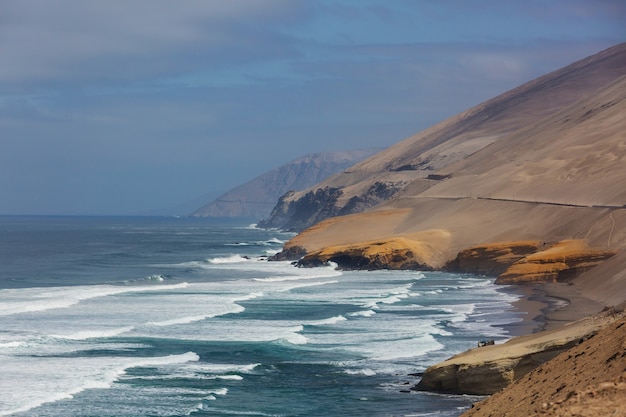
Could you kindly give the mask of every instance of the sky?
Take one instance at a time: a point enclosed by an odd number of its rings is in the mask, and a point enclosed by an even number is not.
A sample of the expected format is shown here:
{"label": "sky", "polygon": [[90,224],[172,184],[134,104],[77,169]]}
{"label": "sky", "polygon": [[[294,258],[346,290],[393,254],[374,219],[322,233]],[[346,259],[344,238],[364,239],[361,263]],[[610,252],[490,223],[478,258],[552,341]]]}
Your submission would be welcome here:
{"label": "sky", "polygon": [[308,153],[389,146],[436,123],[532,79],[626,40],[626,3],[622,0],[285,0],[0,0],[0,214],[121,215],[185,214],[246,181]]}

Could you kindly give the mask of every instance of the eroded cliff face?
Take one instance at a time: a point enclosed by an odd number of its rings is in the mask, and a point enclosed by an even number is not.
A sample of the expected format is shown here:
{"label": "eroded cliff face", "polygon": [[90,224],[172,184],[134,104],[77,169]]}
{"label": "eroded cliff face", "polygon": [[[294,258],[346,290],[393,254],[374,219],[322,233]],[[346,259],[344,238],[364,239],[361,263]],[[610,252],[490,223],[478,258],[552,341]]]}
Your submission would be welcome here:
{"label": "eroded cliff face", "polygon": [[297,262],[299,266],[308,267],[319,266],[329,262],[336,263],[342,269],[376,270],[380,269],[401,270],[431,270],[430,264],[436,248],[427,243],[401,237],[392,238],[354,244],[334,246],[307,254]]}
{"label": "eroded cliff face", "polygon": [[486,275],[491,276],[498,276],[506,271],[511,265],[527,256],[537,252],[544,244],[538,241],[518,241],[514,242],[504,242],[485,245],[474,246],[460,252],[454,260],[447,263],[444,269],[451,271]]}
{"label": "eroded cliff face", "polygon": [[291,191],[282,196],[272,211],[268,219],[262,220],[258,223],[259,227],[266,228],[279,228],[288,231],[300,231],[309,226],[327,218],[336,216],[340,214],[340,209],[337,205],[338,198],[344,193],[341,189],[328,187],[307,192],[303,197],[297,200],[290,199],[296,192]]}
{"label": "eroded cliff face", "polygon": [[554,243],[532,241],[506,242],[475,246],[460,252],[455,259],[447,264],[445,269],[458,272],[483,274],[497,277],[496,284],[509,284],[531,282],[564,282],[572,279],[593,268],[618,253],[612,250],[591,248],[582,240],[565,240]]}
{"label": "eroded cliff face", "polygon": [[323,220],[331,217],[355,213],[363,211],[389,199],[402,188],[402,183],[376,182],[361,194],[353,195],[347,202],[340,200],[345,191],[339,187],[327,187],[311,190],[295,200],[296,192],[292,191],[286,193],[278,201],[268,218],[260,221],[258,226],[266,228],[278,228],[289,231],[301,231]]}

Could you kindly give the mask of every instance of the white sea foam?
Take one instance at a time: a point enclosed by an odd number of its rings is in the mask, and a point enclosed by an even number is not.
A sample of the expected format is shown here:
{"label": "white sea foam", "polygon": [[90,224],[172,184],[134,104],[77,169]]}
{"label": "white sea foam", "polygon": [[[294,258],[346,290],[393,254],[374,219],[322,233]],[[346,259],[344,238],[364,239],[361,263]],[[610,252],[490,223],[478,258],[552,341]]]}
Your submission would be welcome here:
{"label": "white sea foam", "polygon": [[210,391],[211,394],[217,395],[224,396],[228,394],[228,388],[221,388],[219,389]]}
{"label": "white sea foam", "polygon": [[367,301],[363,305],[367,308],[374,309],[378,309],[380,304],[394,304],[399,302],[411,296],[410,288],[414,284],[410,283],[406,285],[406,286],[390,290],[390,291],[386,293]]}
{"label": "white sea foam", "polygon": [[[138,359],[130,358],[110,358],[106,362],[98,358],[74,358],[68,367],[68,359],[60,358],[38,358],[6,359],[3,364],[4,379],[0,379],[0,392],[4,393],[0,401],[0,416],[4,416],[31,410],[44,404],[68,399],[81,392],[90,389],[105,389],[110,387],[127,369],[135,367],[171,365],[200,360],[198,355],[192,352],[179,355]],[[23,389],[22,384],[15,384],[15,381],[28,381],[27,389]]]}
{"label": "white sea foam", "polygon": [[242,364],[244,365],[236,364],[201,364],[201,370],[205,372],[224,374],[229,373],[249,373],[253,371],[262,364],[258,363],[255,363],[253,364]]}
{"label": "white sea foam", "polygon": [[263,297],[265,293],[261,292],[254,292],[246,295],[234,298],[233,301],[236,302],[251,300],[257,298]]}
{"label": "white sea foam", "polygon": [[302,325],[299,325],[286,330],[289,332],[285,337],[282,337],[278,340],[286,340],[288,343],[296,345],[303,345],[308,343],[308,338],[300,333],[305,329]]}
{"label": "white sea foam", "polygon": [[242,376],[238,375],[219,375],[217,376],[212,376],[208,378],[211,379],[229,380],[233,380],[240,381],[244,379]]}
{"label": "white sea foam", "polygon": [[374,370],[367,368],[363,369],[348,369],[344,370],[345,373],[349,375],[356,375],[373,376],[377,374]]}
{"label": "white sea foam", "polygon": [[377,313],[373,310],[363,310],[365,311],[360,311],[351,313],[348,315],[355,317],[369,317]]}
{"label": "white sea foam", "polygon": [[342,275],[342,272],[329,267],[322,268],[309,268],[305,269],[299,268],[294,270],[298,275],[292,275],[276,276],[264,278],[254,278],[255,281],[262,282],[281,282],[290,281],[311,280],[315,279],[336,277]]}
{"label": "white sea foam", "polygon": [[135,293],[179,289],[188,287],[188,283],[178,283],[180,284],[164,285],[120,286],[108,285],[81,286],[75,287],[57,287],[50,289],[46,289],[32,288],[20,290],[0,290],[0,316],[14,315],[15,314],[36,312],[70,307],[86,300],[128,293]]}
{"label": "white sea foam", "polygon": [[322,281],[310,283],[305,283],[287,286],[282,288],[276,291],[283,292],[288,292],[293,290],[305,288],[310,287],[315,287],[336,284],[340,282],[336,280],[333,280],[329,281]]}
{"label": "white sea foam", "polygon": [[0,343],[0,349],[6,348],[4,349],[16,348],[24,345],[24,342],[14,341],[10,341],[12,342],[6,342]]}
{"label": "white sea foam", "polygon": [[229,264],[247,262],[251,261],[251,259],[250,258],[246,258],[238,254],[235,254],[230,256],[224,257],[219,257],[208,259],[207,260],[208,263],[213,264]]}
{"label": "white sea foam", "polygon": [[332,325],[347,320],[347,318],[341,315],[337,316],[336,316],[321,320],[308,322],[304,324],[313,326],[317,326]]}
{"label": "white sea foam", "polygon": [[199,321],[212,317],[216,315],[199,315],[197,316],[190,316],[174,318],[166,320],[160,321],[152,321],[145,324],[149,326],[164,327],[183,324],[190,324]]}
{"label": "white sea foam", "polygon": [[270,238],[272,239],[262,241],[244,242],[239,242],[226,244],[226,246],[270,246],[283,245],[284,243],[285,242],[281,240],[276,238]]}
{"label": "white sea foam", "polygon": [[135,328],[132,326],[127,326],[125,327],[115,328],[111,329],[91,330],[85,330],[77,332],[72,334],[66,335],[52,335],[52,337],[63,339],[72,340],[83,340],[99,338],[105,338],[114,337],[131,331]]}

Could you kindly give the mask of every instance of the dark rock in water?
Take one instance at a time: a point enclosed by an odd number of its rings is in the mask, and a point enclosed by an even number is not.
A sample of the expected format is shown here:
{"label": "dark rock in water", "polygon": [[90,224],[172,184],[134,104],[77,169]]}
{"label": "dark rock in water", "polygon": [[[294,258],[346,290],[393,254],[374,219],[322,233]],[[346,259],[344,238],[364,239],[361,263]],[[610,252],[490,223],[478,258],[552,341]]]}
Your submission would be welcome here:
{"label": "dark rock in water", "polygon": [[297,261],[301,258],[306,255],[306,251],[304,248],[297,246],[293,246],[274,255],[268,258],[271,261]]}

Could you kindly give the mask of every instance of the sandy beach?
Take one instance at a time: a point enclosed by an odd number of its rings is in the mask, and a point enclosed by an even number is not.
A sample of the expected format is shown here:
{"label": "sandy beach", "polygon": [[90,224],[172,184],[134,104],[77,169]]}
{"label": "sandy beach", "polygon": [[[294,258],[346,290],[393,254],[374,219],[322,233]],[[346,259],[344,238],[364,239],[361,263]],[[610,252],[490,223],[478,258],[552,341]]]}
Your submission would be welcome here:
{"label": "sandy beach", "polygon": [[521,336],[539,332],[545,330],[553,330],[565,324],[579,320],[585,317],[599,313],[604,309],[605,305],[582,295],[575,286],[564,283],[538,283],[534,284],[521,284],[509,287],[509,291],[523,296],[513,304],[516,310],[524,314],[522,321],[508,325],[507,329],[512,336]]}

